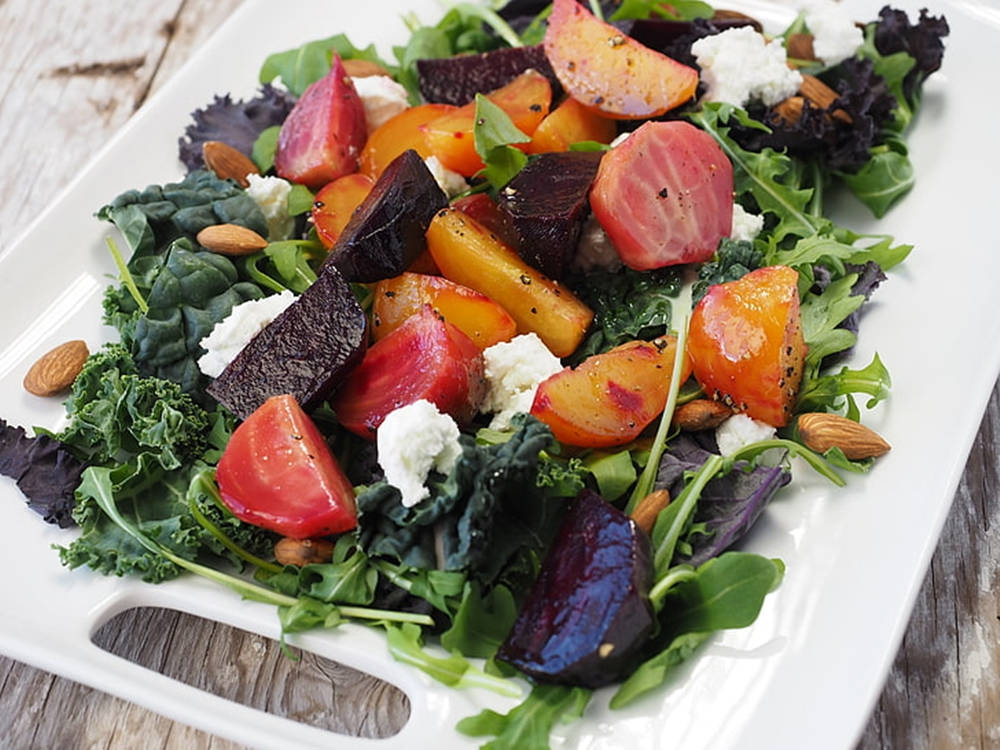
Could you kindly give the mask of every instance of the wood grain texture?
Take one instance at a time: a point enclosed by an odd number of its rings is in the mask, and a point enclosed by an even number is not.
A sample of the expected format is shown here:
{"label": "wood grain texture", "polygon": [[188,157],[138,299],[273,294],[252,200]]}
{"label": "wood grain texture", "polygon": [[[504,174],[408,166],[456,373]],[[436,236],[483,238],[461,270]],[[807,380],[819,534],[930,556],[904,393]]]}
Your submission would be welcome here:
{"label": "wood grain texture", "polygon": [[[0,0],[0,128],[5,144],[0,151],[0,255],[70,177],[188,57],[241,0],[161,0],[157,3],[122,0]],[[1000,748],[1000,604],[996,561],[1000,555],[1000,463],[997,440],[1000,427],[1000,392],[995,390],[942,537],[887,684],[857,749]],[[100,630],[98,641],[111,651],[234,700],[339,731],[371,736],[388,733],[405,722],[409,706],[398,691],[356,672],[308,655],[299,663],[286,661],[273,641],[176,612],[147,610],[123,614]],[[0,658],[0,748],[196,748],[233,750],[237,745],[169,720],[143,708],[8,659]]]}

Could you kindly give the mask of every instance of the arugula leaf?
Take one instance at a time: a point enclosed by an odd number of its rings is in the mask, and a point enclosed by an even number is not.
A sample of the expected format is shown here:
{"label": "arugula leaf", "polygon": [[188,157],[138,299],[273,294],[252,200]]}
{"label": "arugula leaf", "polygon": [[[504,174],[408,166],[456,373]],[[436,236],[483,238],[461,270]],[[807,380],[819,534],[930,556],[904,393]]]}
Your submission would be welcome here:
{"label": "arugula leaf", "polygon": [[713,7],[707,3],[696,0],[672,0],[668,5],[660,0],[623,0],[616,11],[611,15],[609,20],[613,21],[631,19],[645,19],[655,17],[659,17],[670,20],[690,21],[699,18],[711,18],[714,12]]}
{"label": "arugula leaf", "polygon": [[469,736],[495,736],[494,740],[482,747],[489,750],[549,750],[549,734],[557,722],[580,717],[590,700],[591,692],[583,688],[554,685],[536,685],[525,700],[505,715],[487,709],[477,715],[463,719],[456,726],[458,731]]}
{"label": "arugula leaf", "polygon": [[803,296],[800,308],[803,333],[807,348],[805,363],[805,380],[813,379],[818,372],[825,357],[852,347],[857,339],[855,334],[839,326],[866,301],[864,295],[855,295],[852,290],[859,276],[855,273],[831,281],[821,293],[809,292]]}
{"label": "arugula leaf", "polygon": [[765,126],[749,117],[745,111],[726,103],[706,103],[701,110],[688,113],[687,117],[716,140],[733,165],[734,175],[734,194],[737,199],[748,193],[756,202],[761,212],[771,214],[777,222],[771,230],[771,242],[776,245],[789,236],[808,237],[827,231],[830,225],[828,220],[810,213],[808,205],[813,195],[813,188],[800,188],[801,177],[790,157],[767,147],[759,152],[745,150],[731,137],[729,124],[732,119],[745,127],[767,130]]}
{"label": "arugula leaf", "polygon": [[269,172],[273,167],[277,147],[277,143],[280,132],[280,126],[273,126],[263,130],[253,143],[250,156],[252,160],[257,166],[262,174]]}
{"label": "arugula leaf", "polygon": [[515,177],[527,163],[528,158],[523,152],[508,144],[530,142],[530,137],[521,132],[503,110],[481,94],[477,93],[475,99],[475,119],[473,128],[476,152],[486,165],[479,174],[485,178],[494,190],[500,190]]}
{"label": "arugula leaf", "polygon": [[669,677],[672,670],[692,656],[699,646],[711,636],[711,632],[684,633],[673,638],[666,647],[644,662],[621,684],[609,703],[610,708],[615,709],[623,708],[642,695],[662,685]]}
{"label": "arugula leaf", "polygon": [[273,575],[258,574],[259,579],[285,594],[296,597],[304,596],[317,601],[327,603],[367,605],[373,603],[378,579],[378,569],[372,564],[350,534],[340,538],[334,548],[332,560],[328,563],[317,563],[300,566],[288,565]]}
{"label": "arugula leaf", "polygon": [[883,217],[894,204],[914,186],[915,180],[914,167],[906,155],[885,145],[881,145],[871,149],[871,157],[857,173],[837,173],[853,194],[867,206],[877,218]]}
{"label": "arugula leaf", "polygon": [[403,623],[399,625],[386,624],[386,633],[390,653],[396,661],[416,667],[434,679],[450,687],[476,687],[488,689],[501,695],[517,697],[521,694],[520,688],[510,681],[487,674],[457,653],[447,657],[435,657],[423,649],[421,628],[411,623]]}
{"label": "arugula leaf", "polygon": [[343,59],[360,59],[376,63],[393,73],[393,67],[380,58],[373,44],[363,48],[355,47],[343,33],[325,38],[311,41],[297,48],[274,53],[268,56],[263,63],[258,76],[260,83],[264,84],[269,83],[280,77],[283,84],[296,97],[301,96],[309,85],[323,78],[330,71],[332,56],[335,53]]}
{"label": "arugula leaf", "polygon": [[888,397],[891,380],[889,373],[876,353],[871,362],[861,369],[851,369],[845,366],[838,373],[825,375],[803,382],[796,407],[797,412],[823,411],[828,410],[838,411],[842,409],[846,400],[850,415],[857,415],[857,409],[852,398],[853,394],[862,393],[870,395],[865,407],[872,408],[878,403]]}
{"label": "arugula leaf", "polygon": [[471,581],[466,583],[462,601],[453,619],[452,626],[441,635],[441,644],[450,651],[456,651],[468,657],[491,658],[509,633],[517,615],[517,606],[510,589],[502,585],[495,586],[484,596],[478,583]]}

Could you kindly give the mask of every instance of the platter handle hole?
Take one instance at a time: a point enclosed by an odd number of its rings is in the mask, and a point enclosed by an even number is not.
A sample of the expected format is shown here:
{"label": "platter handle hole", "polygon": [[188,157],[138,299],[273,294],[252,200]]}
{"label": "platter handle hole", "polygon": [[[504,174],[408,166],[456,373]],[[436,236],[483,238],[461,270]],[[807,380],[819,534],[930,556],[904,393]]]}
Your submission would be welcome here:
{"label": "platter handle hole", "polygon": [[403,692],[388,682],[304,650],[292,649],[300,657],[296,662],[287,657],[275,640],[186,613],[159,607],[136,607],[117,614],[95,632],[92,641],[103,650],[171,678],[242,705],[339,734],[370,738],[395,736],[407,723],[411,710],[410,701]]}

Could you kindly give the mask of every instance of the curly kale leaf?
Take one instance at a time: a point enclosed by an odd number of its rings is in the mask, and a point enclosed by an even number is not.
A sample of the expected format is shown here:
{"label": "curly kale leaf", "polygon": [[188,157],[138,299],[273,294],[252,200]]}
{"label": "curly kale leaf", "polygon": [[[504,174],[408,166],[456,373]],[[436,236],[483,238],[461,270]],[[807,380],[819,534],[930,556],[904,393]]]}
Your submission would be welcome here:
{"label": "curly kale leaf", "polygon": [[72,393],[66,405],[71,424],[56,437],[92,464],[113,464],[146,451],[150,452],[165,470],[175,469],[201,455],[207,447],[207,436],[210,426],[208,416],[176,383],[157,378],[141,377],[134,362],[125,347],[119,344],[109,344],[90,357],[73,385]]}
{"label": "curly kale leaf", "polygon": [[906,12],[885,6],[880,10],[878,22],[874,23],[874,45],[881,55],[888,56],[903,52],[913,58],[914,64],[903,80],[903,92],[912,102],[919,94],[919,88],[926,77],[940,68],[944,52],[943,37],[948,36],[950,30],[945,17],[930,17],[926,8],[921,10],[918,22],[912,25]]}
{"label": "curly kale leaf", "polygon": [[179,383],[185,392],[199,395],[205,379],[197,367],[197,360],[204,352],[199,343],[240,302],[263,297],[262,289],[250,282],[240,281],[236,266],[227,258],[216,253],[197,251],[188,239],[178,239],[163,254],[134,258],[129,264],[134,279],[149,308],[145,314],[140,312],[136,302],[124,286],[110,288],[106,293],[104,303],[105,322],[119,330],[122,342],[134,359],[140,374],[162,378]]}
{"label": "curly kale leaf", "polygon": [[692,302],[697,303],[705,294],[710,286],[737,280],[751,271],[762,267],[764,263],[763,253],[754,247],[752,242],[723,238],[713,259],[701,266],[698,272],[698,279],[692,288]]}
{"label": "curly kale leaf", "polygon": [[74,524],[71,515],[74,504],[74,491],[86,466],[58,441],[47,435],[27,436],[23,428],[9,425],[0,418],[0,474],[13,478],[27,500],[30,508],[42,516],[46,522],[65,527]]}
{"label": "curly kale leaf", "polygon": [[[554,506],[561,506],[561,501],[548,499],[548,493],[536,483],[540,452],[551,447],[554,441],[549,427],[528,416],[507,442],[480,446],[470,436],[461,436],[463,453],[449,477],[438,476],[427,481],[431,496],[412,508],[402,507],[398,490],[382,481],[358,495],[360,538],[368,555],[393,557],[412,567],[468,572],[483,582],[492,582],[521,547],[541,549],[545,544]],[[437,548],[442,556],[439,566]]]}
{"label": "curly kale leaf", "polygon": [[98,210],[97,217],[117,225],[133,252],[132,260],[162,251],[178,238],[185,237],[193,241],[199,231],[211,225],[229,223],[247,227],[266,237],[268,230],[266,219],[256,203],[233,181],[220,179],[208,171],[198,170],[191,173],[180,182],[149,186],[142,190],[129,190]]}
{"label": "curly kale leaf", "polygon": [[639,339],[650,340],[664,334],[670,328],[672,308],[680,289],[680,276],[675,269],[666,268],[642,273],[626,268],[613,272],[594,272],[569,280],[569,286],[595,313],[592,331],[571,359],[574,364],[594,354],[601,353],[628,341]]}
{"label": "curly kale leaf", "polygon": [[179,157],[189,172],[205,168],[202,152],[203,144],[209,141],[221,141],[250,157],[257,137],[267,128],[280,125],[294,106],[295,98],[270,84],[264,84],[257,95],[248,101],[233,101],[229,94],[215,97],[211,104],[192,113],[193,122],[186,127],[184,135],[178,141]]}

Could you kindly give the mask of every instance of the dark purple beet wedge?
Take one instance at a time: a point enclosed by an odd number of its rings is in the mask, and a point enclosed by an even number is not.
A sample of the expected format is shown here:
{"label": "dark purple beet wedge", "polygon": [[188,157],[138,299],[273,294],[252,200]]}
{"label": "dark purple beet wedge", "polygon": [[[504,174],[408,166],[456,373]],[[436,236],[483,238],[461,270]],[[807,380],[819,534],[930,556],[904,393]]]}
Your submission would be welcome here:
{"label": "dark purple beet wedge", "polygon": [[425,233],[435,213],[447,206],[447,198],[416,151],[408,149],[389,164],[375,183],[371,191],[352,216],[323,265],[334,265],[347,281],[369,283],[396,276],[405,271],[426,247]]}
{"label": "dark purple beet wedge", "polygon": [[540,44],[526,47],[504,48],[478,54],[463,55],[447,58],[418,60],[416,64],[421,94],[427,102],[449,104],[459,106],[467,104],[474,99],[476,93],[488,93],[505,85],[528,69],[533,69],[545,76],[552,86],[554,102],[561,96],[562,88]]}
{"label": "dark purple beet wedge", "polygon": [[348,374],[362,360],[368,341],[367,318],[349,286],[335,267],[326,267],[310,287],[274,321],[255,336],[207,389],[208,393],[238,417],[245,419],[271,396],[291,393],[307,412],[316,407],[336,390]]}
{"label": "dark purple beet wedge", "polygon": [[602,154],[597,152],[544,153],[526,166],[498,195],[498,205],[502,214],[508,217],[518,236],[519,251],[524,260],[553,279],[562,279],[568,271],[575,252],[583,225],[589,213],[588,194],[598,168]]}
{"label": "dark purple beet wedge", "polygon": [[648,538],[628,517],[593,492],[585,489],[571,504],[534,585],[508,636],[497,652],[497,658],[541,682],[565,684],[596,688],[615,682],[635,666],[640,650],[654,628],[654,613],[647,595],[653,580],[652,555]]}

